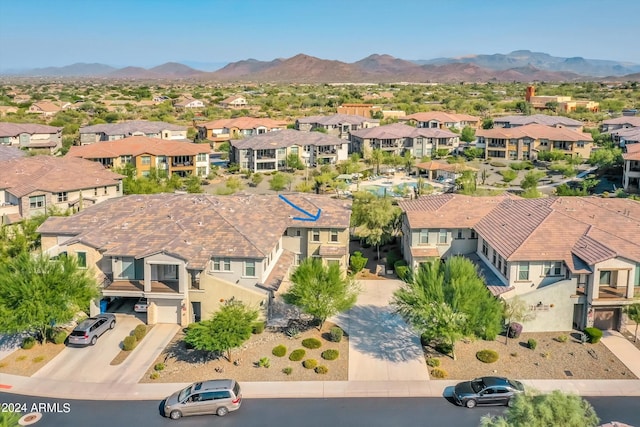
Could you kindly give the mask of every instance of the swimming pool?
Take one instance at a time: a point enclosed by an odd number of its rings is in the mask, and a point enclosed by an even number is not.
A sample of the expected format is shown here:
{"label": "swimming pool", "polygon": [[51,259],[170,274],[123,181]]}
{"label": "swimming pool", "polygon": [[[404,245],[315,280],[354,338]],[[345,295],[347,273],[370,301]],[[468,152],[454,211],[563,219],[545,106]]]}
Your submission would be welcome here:
{"label": "swimming pool", "polygon": [[395,190],[398,189],[403,190],[407,187],[410,195],[418,185],[415,183],[402,183],[395,186],[388,185],[390,186],[375,185],[363,187],[364,190],[375,194],[380,197],[388,196],[391,197],[401,197],[404,195],[401,193],[396,193]]}

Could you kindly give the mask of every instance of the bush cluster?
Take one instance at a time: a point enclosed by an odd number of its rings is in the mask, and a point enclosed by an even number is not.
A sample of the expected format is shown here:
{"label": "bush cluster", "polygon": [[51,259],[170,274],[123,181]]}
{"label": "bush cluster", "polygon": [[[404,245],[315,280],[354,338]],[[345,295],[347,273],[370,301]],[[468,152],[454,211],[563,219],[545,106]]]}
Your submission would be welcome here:
{"label": "bush cluster", "polygon": [[282,369],[282,372],[286,375],[290,375],[292,372],[292,368],[290,367],[286,367]]}
{"label": "bush cluster", "polygon": [[603,335],[603,331],[599,329],[594,327],[589,327],[584,329],[584,331],[589,338],[589,342],[593,344],[595,344],[599,342]]}
{"label": "bush cluster", "polygon": [[497,161],[492,161],[488,164],[493,167],[505,167],[508,166],[504,163]]}
{"label": "bush cluster", "polygon": [[51,340],[54,344],[58,344],[56,345],[62,344],[66,341],[67,335],[67,333],[63,330],[59,330],[53,333],[52,332]]}
{"label": "bush cluster", "polygon": [[508,331],[508,337],[511,338],[519,338],[520,335],[523,329],[523,325],[519,323],[515,322],[511,322],[509,326]]}
{"label": "bush cluster", "polygon": [[278,345],[272,349],[272,354],[277,357],[284,357],[286,354],[287,350],[286,346],[282,345]]}
{"label": "bush cluster", "polygon": [[368,258],[363,257],[361,252],[360,251],[356,251],[351,255],[350,260],[350,264],[351,270],[354,274],[360,272],[366,265],[368,261]]}
{"label": "bush cluster", "polygon": [[488,349],[483,349],[485,350],[478,351],[476,354],[476,358],[481,361],[485,363],[493,363],[497,361],[499,357],[498,353],[496,351]]}
{"label": "bush cluster", "polygon": [[252,333],[255,334],[261,334],[264,332],[265,328],[265,323],[263,322],[255,322],[252,326]]}
{"label": "bush cluster", "polygon": [[257,366],[260,367],[269,368],[270,366],[270,359],[267,357],[263,357],[258,361]]}
{"label": "bush cluster", "polygon": [[307,338],[302,341],[302,346],[308,349],[316,349],[321,347],[321,341],[316,338]]}
{"label": "bush cluster", "polygon": [[568,336],[566,335],[561,335],[557,337],[554,339],[558,342],[563,343],[567,342],[568,338]]}
{"label": "bush cluster", "polygon": [[155,371],[150,374],[150,379],[154,380],[159,378],[160,376],[159,372],[157,371]]}
{"label": "bush cluster", "polygon": [[439,368],[435,368],[430,371],[432,378],[442,379],[446,378],[448,375],[448,374],[444,369]]}
{"label": "bush cluster", "polygon": [[315,372],[318,374],[324,374],[328,373],[328,369],[327,367],[323,365],[320,365],[315,368]]}
{"label": "bush cluster", "polygon": [[165,364],[163,363],[158,363],[154,365],[154,370],[157,371],[161,371],[165,369]]}
{"label": "bush cluster", "polygon": [[342,340],[343,336],[343,330],[339,327],[336,326],[331,328],[329,333],[330,339],[333,342],[339,342]]}
{"label": "bush cluster", "polygon": [[25,338],[24,338],[22,343],[21,348],[27,350],[25,349],[30,349],[34,347],[36,342],[35,338],[33,337],[27,337]]}
{"label": "bush cluster", "polygon": [[535,339],[531,338],[530,338],[527,343],[529,348],[533,350],[537,347],[537,341]]}
{"label": "bush cluster", "polygon": [[435,349],[437,351],[442,354],[443,354],[447,355],[452,353],[453,349],[451,344],[443,342],[440,342],[436,344]]}
{"label": "bush cluster", "polygon": [[317,365],[318,364],[317,360],[313,359],[308,359],[303,362],[303,366],[307,369],[314,369]]}
{"label": "bush cluster", "polygon": [[135,336],[134,335],[130,335],[126,337],[125,337],[123,341],[123,350],[126,351],[131,351],[136,347],[138,342]]}
{"label": "bush cluster", "polygon": [[131,335],[135,337],[137,341],[141,341],[145,336],[147,332],[147,328],[146,325],[137,325],[134,330],[133,330]]}
{"label": "bush cluster", "polygon": [[304,357],[306,353],[307,352],[303,349],[297,349],[293,351],[292,351],[290,355],[289,356],[289,360],[294,361],[301,361]]}
{"label": "bush cluster", "polygon": [[326,350],[321,353],[321,357],[326,360],[334,360],[338,358],[339,356],[339,351],[334,349],[330,349]]}
{"label": "bush cluster", "polygon": [[430,367],[434,367],[432,368],[438,367],[440,366],[440,362],[441,363],[439,358],[429,358],[426,360],[426,364]]}

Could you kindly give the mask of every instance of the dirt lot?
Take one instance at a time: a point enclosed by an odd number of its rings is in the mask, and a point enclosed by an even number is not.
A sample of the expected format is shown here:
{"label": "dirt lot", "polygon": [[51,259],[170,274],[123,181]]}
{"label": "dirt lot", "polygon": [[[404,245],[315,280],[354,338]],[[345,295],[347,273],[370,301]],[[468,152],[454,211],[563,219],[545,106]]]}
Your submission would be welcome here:
{"label": "dirt lot", "polygon": [[[633,373],[622,364],[602,343],[592,344],[582,344],[569,332],[564,333],[524,333],[517,339],[510,339],[506,346],[504,336],[500,336],[496,341],[461,341],[456,344],[456,361],[442,355],[427,346],[426,357],[438,357],[441,363],[440,367],[448,373],[447,379],[465,379],[487,375],[497,375],[525,379],[636,379]],[[476,357],[477,352],[485,349],[495,350],[500,355],[497,362],[489,364],[479,361]],[[538,342],[535,350],[528,348],[527,342],[530,337]],[[560,342],[557,338],[562,335],[568,336],[567,342]]]}
{"label": "dirt lot", "polygon": [[33,348],[26,350],[20,348],[9,355],[0,361],[0,373],[24,376],[31,376],[61,352],[65,348],[65,344],[56,344],[48,342],[42,345],[36,344]]}
{"label": "dirt lot", "polygon": [[[291,338],[281,331],[266,330],[261,334],[255,335],[240,349],[231,352],[232,360],[239,360],[237,365],[228,361],[223,357],[213,358],[207,352],[188,350],[182,340],[183,332],[179,331],[166,349],[161,354],[143,377],[142,382],[194,382],[199,380],[231,377],[239,381],[344,381],[348,379],[349,348],[346,333],[340,343],[328,341],[328,332],[333,325],[327,322],[321,332],[314,328],[307,330],[295,338]],[[305,349],[306,354],[303,360],[314,359],[321,365],[327,366],[328,370],[327,374],[318,374],[314,370],[304,368],[301,361],[290,361],[288,356],[294,349],[304,349],[301,343],[304,338],[316,337],[323,344],[317,349]],[[335,349],[339,351],[339,357],[335,360],[324,360],[320,355],[326,349]],[[287,351],[285,357],[277,357],[272,354],[273,347],[281,344],[287,347]],[[151,379],[156,363],[164,363],[165,367],[156,379]],[[265,357],[269,359],[270,367],[258,367],[256,362]],[[283,373],[283,369],[288,367],[292,368],[289,375]]]}

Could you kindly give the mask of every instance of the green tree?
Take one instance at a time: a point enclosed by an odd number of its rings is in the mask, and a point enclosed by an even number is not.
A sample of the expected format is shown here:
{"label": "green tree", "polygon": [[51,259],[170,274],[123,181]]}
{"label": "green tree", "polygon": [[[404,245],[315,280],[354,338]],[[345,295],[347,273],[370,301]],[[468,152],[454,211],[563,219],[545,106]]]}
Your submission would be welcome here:
{"label": "green tree", "polygon": [[529,198],[535,198],[540,197],[540,193],[537,188],[540,179],[544,176],[544,172],[532,170],[526,173],[520,185],[523,190],[525,190],[522,195],[522,197]]}
{"label": "green tree", "polygon": [[618,166],[622,164],[622,150],[618,147],[609,148],[603,147],[593,151],[590,156],[588,161],[590,165],[596,166],[603,169],[612,168],[610,167]]}
{"label": "green tree", "polygon": [[274,173],[269,181],[269,186],[271,190],[278,192],[284,190],[290,182],[287,178],[286,174],[279,172]]}
{"label": "green tree", "polygon": [[640,303],[635,303],[625,307],[624,311],[628,318],[634,322],[635,322],[634,342],[637,342],[638,328],[640,324]]}
{"label": "green tree", "polygon": [[412,154],[408,149],[403,155],[402,159],[403,163],[403,167],[405,168],[406,172],[406,173],[410,175],[416,163],[415,159]]}
{"label": "green tree", "polygon": [[504,302],[504,317],[507,323],[506,338],[505,343],[508,343],[510,329],[512,322],[524,322],[532,320],[535,318],[535,313],[532,313],[524,300],[523,300],[518,296],[516,296]]}
{"label": "green tree", "polygon": [[221,353],[225,354],[226,359],[231,363],[231,350],[239,347],[251,337],[252,333],[252,326],[258,317],[258,311],[250,308],[241,303],[233,302],[227,302],[215,313],[211,319],[192,324],[188,328],[184,338],[185,343],[192,345],[194,349]]}
{"label": "green tree", "polygon": [[33,256],[26,252],[22,252],[8,262],[0,263],[0,333],[16,333],[25,331],[36,334],[40,340],[47,336],[47,330],[57,323],[68,323],[80,310],[87,311],[91,300],[99,296],[96,280],[89,270],[79,268],[76,258],[69,256],[60,256],[55,260],[43,255]]}
{"label": "green tree", "polygon": [[485,129],[492,129],[494,124],[494,122],[492,118],[488,117],[486,118],[484,118],[482,122],[482,128]]}
{"label": "green tree", "polygon": [[518,173],[514,170],[513,170],[507,169],[509,170],[502,170],[497,172],[503,177],[503,182],[508,183],[512,181],[517,178]]}
{"label": "green tree", "polygon": [[485,284],[478,274],[475,265],[468,259],[456,256],[448,258],[443,264],[439,259],[424,263],[413,273],[408,275],[405,284],[394,293],[392,304],[400,315],[427,341],[435,341],[442,340],[451,347],[453,357],[455,360],[455,341],[461,337],[476,336],[485,339],[494,339],[502,329],[503,315],[503,306],[488,290]]}
{"label": "green tree", "polygon": [[463,194],[470,195],[475,193],[477,188],[477,175],[475,171],[469,170],[465,170],[456,180],[456,184],[459,189],[459,193]]}
{"label": "green tree", "polygon": [[531,104],[525,101],[517,101],[515,105],[515,109],[524,115],[530,115],[531,113]]}
{"label": "green tree", "polygon": [[596,427],[600,421],[594,409],[588,402],[578,395],[563,393],[557,389],[548,394],[519,394],[515,398],[512,406],[507,409],[505,415],[497,417],[485,416],[481,419],[480,427],[546,427],[551,426],[574,427]]}
{"label": "green tree", "polygon": [[7,263],[20,254],[25,252],[30,253],[40,248],[40,235],[37,231],[38,227],[54,212],[50,211],[45,215],[38,215],[24,220],[18,224],[0,226],[0,263]]}
{"label": "green tree", "polygon": [[292,284],[289,290],[284,296],[286,302],[296,306],[319,321],[320,330],[327,318],[350,309],[355,304],[359,291],[358,285],[352,278],[341,271],[339,264],[335,263],[325,266],[321,258],[305,258],[291,275]]}
{"label": "green tree", "polygon": [[375,172],[378,176],[380,173],[380,166],[384,159],[384,153],[379,149],[373,149],[371,153],[370,158],[371,163],[375,166]]}
{"label": "green tree", "polygon": [[201,181],[199,177],[194,175],[190,175],[192,176],[187,177],[184,181],[185,186],[188,193],[202,193],[203,191],[201,184]]}
{"label": "green tree", "polygon": [[251,183],[253,187],[257,187],[263,180],[264,178],[263,174],[259,173],[254,173],[251,177]]}
{"label": "green tree", "polygon": [[435,152],[435,157],[438,158],[446,157],[449,153],[449,149],[445,148],[438,148]]}
{"label": "green tree", "polygon": [[292,153],[287,156],[286,161],[287,167],[291,170],[302,170],[304,169],[304,165],[301,159],[297,154],[293,153]]}
{"label": "green tree", "polygon": [[368,192],[355,192],[352,207],[351,226],[356,228],[354,234],[358,237],[365,240],[369,244],[377,247],[377,259],[380,259],[379,246],[393,238],[397,222],[401,215],[401,211],[399,207],[393,205],[391,199],[385,197],[381,198]]}
{"label": "green tree", "polygon": [[461,141],[466,142],[473,142],[475,139],[475,129],[469,126],[465,126],[462,130],[460,138]]}

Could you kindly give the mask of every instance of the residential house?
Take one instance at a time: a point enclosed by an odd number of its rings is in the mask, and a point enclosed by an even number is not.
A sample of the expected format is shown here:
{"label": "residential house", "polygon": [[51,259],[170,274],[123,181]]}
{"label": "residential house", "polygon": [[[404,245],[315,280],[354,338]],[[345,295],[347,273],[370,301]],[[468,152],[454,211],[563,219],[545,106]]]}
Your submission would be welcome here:
{"label": "residential house", "polygon": [[0,145],[7,145],[19,147],[27,150],[44,149],[48,150],[52,154],[62,147],[62,127],[49,126],[40,124],[24,123],[12,123],[0,122]]}
{"label": "residential house", "polygon": [[368,104],[353,103],[349,104],[343,104],[337,107],[337,114],[355,115],[362,116],[366,118],[372,118],[374,114],[382,111],[381,107],[373,104]]}
{"label": "residential house", "polygon": [[204,108],[205,104],[200,100],[195,99],[190,97],[186,97],[179,100],[178,100],[174,103],[174,107],[177,109],[189,109]]}
{"label": "residential house", "polygon": [[528,86],[526,92],[525,99],[535,110],[543,110],[554,109],[565,113],[574,112],[579,109],[583,109],[586,111],[595,112],[599,112],[599,103],[591,100],[574,100],[569,96],[558,96],[554,95],[544,96],[535,95],[535,86]]}
{"label": "residential house", "polygon": [[617,143],[620,147],[624,147],[628,144],[636,144],[640,142],[640,126],[635,128],[622,129],[613,131],[611,133],[613,141]]}
{"label": "residential house", "polygon": [[617,118],[609,119],[602,122],[601,128],[602,133],[610,133],[617,130],[623,129],[640,128],[640,116],[623,116]]}
{"label": "residential house", "polygon": [[[38,230],[42,237],[42,250],[52,256],[64,253],[76,255],[81,266],[94,270],[101,284],[101,297],[148,298],[147,323],[177,323],[186,327],[190,322],[208,319],[226,301],[242,302],[273,316],[273,302],[283,284],[288,283],[290,271],[302,260],[309,257],[317,257],[327,264],[337,263],[345,273],[348,263],[350,205],[345,201],[309,194],[291,194],[286,198],[302,209],[321,213],[317,221],[299,220],[300,212],[274,195],[239,195],[225,196],[171,194],[131,195],[93,207],[71,217],[49,217]],[[91,306],[91,315],[98,312],[97,301]]]}
{"label": "residential house", "polygon": [[51,208],[63,212],[68,210],[77,211],[113,198],[122,196],[122,176],[106,169],[100,165],[83,159],[40,155],[0,161],[0,216],[2,224],[13,223],[32,216],[47,213]]}
{"label": "residential house", "polygon": [[13,106],[6,106],[2,105],[4,106],[0,106],[0,116],[5,116],[11,114],[15,114],[18,112],[18,108]]}
{"label": "residential house", "polygon": [[132,165],[135,169],[138,176],[148,176],[154,168],[158,173],[169,177],[175,174],[181,177],[192,176],[207,177],[210,171],[209,156],[210,147],[208,145],[151,138],[144,136],[132,136],[127,138],[80,146],[71,146],[67,156],[84,158],[98,162],[106,167],[117,169]]}
{"label": "residential house", "polygon": [[516,295],[523,299],[535,318],[524,324],[525,330],[533,332],[564,331],[592,326],[602,329],[620,329],[624,327],[622,309],[640,295],[640,239],[629,238],[640,226],[640,204],[629,199],[589,197],[555,197],[536,199],[523,199],[508,195],[488,197],[476,197],[453,194],[445,194],[398,202],[403,211],[402,246],[405,259],[412,268],[430,259],[462,255],[475,262],[491,292],[508,300]]}
{"label": "residential house", "polygon": [[535,115],[515,116],[507,116],[497,117],[493,119],[493,128],[511,128],[533,124],[537,124],[559,128],[567,128],[579,132],[583,132],[583,122],[562,116],[553,116],[542,114],[533,114]]}
{"label": "residential house", "polygon": [[3,144],[0,144],[0,162],[10,160],[21,158],[26,156],[28,154],[24,151],[17,147]]}
{"label": "residential house", "polygon": [[243,108],[247,106],[247,101],[245,97],[240,95],[234,95],[227,98],[220,102],[220,106],[223,108]]}
{"label": "residential house", "polygon": [[187,136],[187,127],[158,121],[135,120],[109,124],[109,123],[80,127],[80,144],[83,145],[106,141],[113,141],[126,138],[133,136],[142,136],[167,140],[188,141]]}
{"label": "residential house", "polygon": [[568,128],[560,128],[537,124],[530,124],[511,128],[479,129],[476,133],[476,147],[485,149],[485,158],[520,160],[532,160],[537,158],[537,153],[541,151],[559,151],[572,157],[579,156],[585,159],[589,158],[593,147],[593,140],[590,133],[582,132],[577,132]]}
{"label": "residential house", "polygon": [[418,128],[399,123],[375,127],[351,132],[351,151],[363,154],[363,158],[369,158],[373,149],[377,149],[398,155],[403,155],[407,150],[415,157],[431,156],[439,149],[446,149],[448,153],[456,150],[460,144],[459,135],[447,130],[436,128]]}
{"label": "residential house", "polygon": [[328,116],[310,116],[297,119],[295,123],[295,129],[301,131],[313,131],[320,130],[324,131],[328,134],[344,139],[350,139],[351,132],[355,131],[379,126],[379,120],[356,115],[342,114],[336,114]]}
{"label": "residential house", "polygon": [[237,139],[262,134],[269,132],[282,130],[287,128],[287,122],[279,121],[268,118],[238,117],[239,118],[222,119],[201,123],[194,124],[198,132],[198,140],[207,140],[212,144],[214,149],[218,148],[221,143],[228,142],[232,139]]}
{"label": "residential house", "polygon": [[460,163],[452,163],[452,164],[445,162],[433,161],[416,163],[415,167],[418,171],[419,175],[423,173],[425,174],[427,179],[434,180],[438,180],[450,182],[453,182],[462,175],[463,171],[468,171],[477,172],[477,169],[471,167]]}
{"label": "residential house", "polygon": [[27,109],[27,113],[35,114],[39,114],[45,117],[50,117],[63,110],[67,108],[72,104],[68,103],[60,103],[48,101],[39,101],[34,103]]}
{"label": "residential house", "polygon": [[463,114],[449,113],[438,111],[432,111],[430,112],[424,112],[416,113],[399,118],[399,120],[406,122],[415,122],[417,127],[422,128],[449,129],[454,128],[460,130],[466,127],[478,128],[481,121],[479,117]]}
{"label": "residential house", "polygon": [[348,159],[349,147],[349,141],[319,132],[302,132],[290,129],[286,129],[276,132],[270,132],[238,140],[231,140],[230,161],[239,165],[242,170],[248,169],[253,172],[264,172],[288,169],[287,158],[293,154],[299,157],[306,166],[315,166],[321,164],[335,164]]}
{"label": "residential house", "polygon": [[640,189],[640,144],[629,144],[624,147],[623,160],[624,163],[623,168],[623,189],[628,192],[638,192]]}

